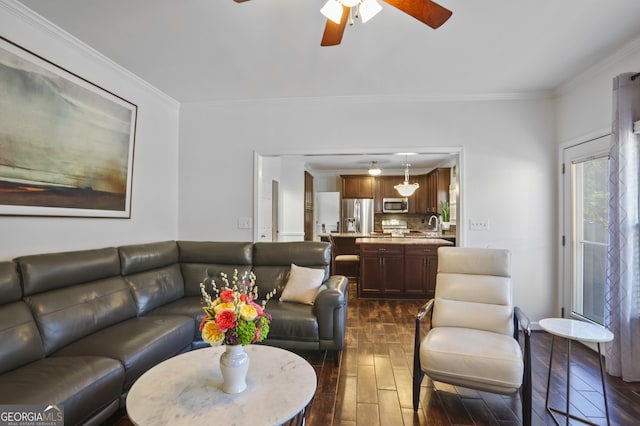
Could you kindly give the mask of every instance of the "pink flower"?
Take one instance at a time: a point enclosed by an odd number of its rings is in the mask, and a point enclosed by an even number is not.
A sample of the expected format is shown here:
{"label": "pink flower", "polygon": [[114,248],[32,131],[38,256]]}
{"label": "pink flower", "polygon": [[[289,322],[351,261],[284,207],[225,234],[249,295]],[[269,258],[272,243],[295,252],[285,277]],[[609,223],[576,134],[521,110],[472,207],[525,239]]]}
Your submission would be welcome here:
{"label": "pink flower", "polygon": [[226,303],[233,302],[233,291],[228,289],[223,291],[222,291],[219,296],[222,301],[222,302]]}
{"label": "pink flower", "polygon": [[250,301],[249,304],[250,305],[255,308],[258,317],[261,317],[263,314],[263,310],[261,306],[252,301]]}
{"label": "pink flower", "polygon": [[240,297],[240,301],[244,302],[246,303],[248,299],[248,297],[245,293],[241,293]]}
{"label": "pink flower", "polygon": [[226,310],[219,313],[216,317],[215,321],[218,328],[223,334],[229,329],[235,327],[235,312],[228,310]]}
{"label": "pink flower", "polygon": [[256,343],[260,338],[260,329],[258,328],[256,328],[255,333],[254,339],[253,339],[252,343]]}

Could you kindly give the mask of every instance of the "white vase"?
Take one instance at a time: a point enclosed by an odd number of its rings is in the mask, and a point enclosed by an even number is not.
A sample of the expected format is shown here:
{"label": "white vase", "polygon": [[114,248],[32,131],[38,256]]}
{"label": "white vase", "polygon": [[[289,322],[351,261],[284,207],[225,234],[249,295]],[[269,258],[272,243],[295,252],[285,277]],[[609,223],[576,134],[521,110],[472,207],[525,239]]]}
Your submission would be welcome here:
{"label": "white vase", "polygon": [[245,351],[243,345],[225,345],[225,350],[220,357],[220,367],[223,378],[222,390],[226,393],[233,394],[243,392],[246,388],[246,377],[250,362],[249,356]]}
{"label": "white vase", "polygon": [[442,222],[441,225],[441,229],[444,230],[449,230],[450,228],[450,222]]}

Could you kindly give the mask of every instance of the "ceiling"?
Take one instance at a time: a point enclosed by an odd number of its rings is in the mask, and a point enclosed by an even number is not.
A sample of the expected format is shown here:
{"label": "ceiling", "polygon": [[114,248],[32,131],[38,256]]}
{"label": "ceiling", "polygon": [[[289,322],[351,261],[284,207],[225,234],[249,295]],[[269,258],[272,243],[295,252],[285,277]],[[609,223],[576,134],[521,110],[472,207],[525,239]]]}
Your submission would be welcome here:
{"label": "ceiling", "polygon": [[640,37],[640,0],[546,0],[524,1],[502,0],[437,0],[453,12],[452,18],[436,31],[382,1],[383,10],[366,24],[359,22],[346,29],[341,46],[320,47],[325,21],[319,11],[325,0],[255,0],[239,3],[229,0],[21,0],[23,4],[179,101],[196,102],[338,96],[407,96],[452,97],[545,91],[552,90],[630,41]]}
{"label": "ceiling", "polygon": [[458,153],[419,153],[415,152],[409,153],[399,153],[389,152],[387,153],[363,154],[362,153],[327,155],[279,155],[284,161],[291,159],[298,161],[303,161],[309,169],[316,173],[331,174],[366,174],[373,161],[376,161],[382,175],[404,175],[405,164],[409,164],[410,175],[427,172],[437,167],[450,167],[458,164]]}

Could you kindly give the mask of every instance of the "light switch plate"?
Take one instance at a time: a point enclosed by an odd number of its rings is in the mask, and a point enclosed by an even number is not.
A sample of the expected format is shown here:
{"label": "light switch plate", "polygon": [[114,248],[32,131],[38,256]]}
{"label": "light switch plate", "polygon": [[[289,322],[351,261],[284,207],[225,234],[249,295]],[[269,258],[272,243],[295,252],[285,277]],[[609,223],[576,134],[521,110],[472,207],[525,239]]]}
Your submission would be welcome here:
{"label": "light switch plate", "polygon": [[241,229],[251,229],[252,227],[252,219],[249,217],[240,217],[242,218],[238,218],[238,228]]}
{"label": "light switch plate", "polygon": [[469,224],[469,228],[470,230],[481,231],[485,231],[489,230],[489,220],[487,219],[470,219]]}

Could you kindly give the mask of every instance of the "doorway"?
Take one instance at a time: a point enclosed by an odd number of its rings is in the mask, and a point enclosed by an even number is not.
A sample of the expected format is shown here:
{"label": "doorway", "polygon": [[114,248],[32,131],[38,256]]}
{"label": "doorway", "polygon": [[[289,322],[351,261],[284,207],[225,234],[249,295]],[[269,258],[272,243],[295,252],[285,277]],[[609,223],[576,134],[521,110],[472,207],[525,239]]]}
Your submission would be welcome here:
{"label": "doorway", "polygon": [[603,325],[604,320],[608,216],[608,180],[610,135],[602,137],[564,148],[562,153],[563,167],[562,189],[563,197],[562,203],[563,233],[562,317],[583,319]]}

